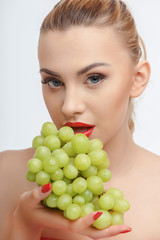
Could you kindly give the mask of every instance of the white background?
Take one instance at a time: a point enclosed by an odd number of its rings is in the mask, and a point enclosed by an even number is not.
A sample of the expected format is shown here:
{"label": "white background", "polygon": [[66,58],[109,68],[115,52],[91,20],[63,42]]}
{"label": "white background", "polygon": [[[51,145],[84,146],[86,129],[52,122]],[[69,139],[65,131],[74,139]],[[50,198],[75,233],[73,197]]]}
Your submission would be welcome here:
{"label": "white background", "polygon": [[[50,11],[57,1],[49,0],[29,0],[25,1],[19,0],[0,0],[0,151],[8,149],[20,149],[30,147],[34,136],[38,135],[43,122],[51,119],[44,105],[41,90],[39,70],[37,54],[37,49],[39,33],[39,29],[42,21],[46,14]],[[147,88],[142,96],[137,100],[135,109],[136,115],[135,120],[136,126],[134,136],[136,143],[147,149],[160,155],[160,109],[159,105],[160,101],[160,30],[159,26],[160,18],[160,0],[126,0],[133,15],[136,21],[138,30],[144,41],[147,49],[148,57],[152,70],[150,81]]]}

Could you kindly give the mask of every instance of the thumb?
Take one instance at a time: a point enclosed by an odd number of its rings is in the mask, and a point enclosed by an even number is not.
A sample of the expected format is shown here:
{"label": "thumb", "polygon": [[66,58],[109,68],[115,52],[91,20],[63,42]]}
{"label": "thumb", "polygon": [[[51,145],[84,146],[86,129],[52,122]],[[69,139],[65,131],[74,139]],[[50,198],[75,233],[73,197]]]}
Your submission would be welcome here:
{"label": "thumb", "polygon": [[34,189],[33,190],[31,194],[32,194],[32,203],[36,205],[41,202],[41,200],[45,199],[51,192],[51,183],[47,183],[49,184],[46,184],[40,187],[38,187]]}

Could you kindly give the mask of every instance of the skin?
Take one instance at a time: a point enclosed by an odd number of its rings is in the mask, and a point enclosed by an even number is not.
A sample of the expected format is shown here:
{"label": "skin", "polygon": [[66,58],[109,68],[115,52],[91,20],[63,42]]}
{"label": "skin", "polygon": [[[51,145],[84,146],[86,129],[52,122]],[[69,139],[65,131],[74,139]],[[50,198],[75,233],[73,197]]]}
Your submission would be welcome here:
{"label": "skin", "polygon": [[[37,187],[35,183],[28,183],[25,179],[25,172],[27,169],[27,162],[34,154],[34,149],[29,149],[18,151],[9,151],[1,153],[0,172],[2,197],[1,204],[6,206],[3,210],[0,218],[5,223],[0,226],[4,235],[10,232],[7,239],[11,240],[18,239],[37,239],[41,235],[44,237],[56,237],[59,239],[74,240],[108,239],[109,236],[118,235],[111,238],[117,240],[149,240],[151,239],[158,240],[160,235],[159,223],[160,201],[159,185],[160,179],[159,173],[160,165],[160,157],[136,145],[133,140],[131,133],[128,127],[128,108],[130,99],[137,97],[143,92],[148,82],[150,74],[150,67],[148,61],[142,61],[137,64],[133,63],[128,50],[123,46],[122,42],[111,29],[100,29],[93,27],[86,28],[82,27],[75,27],[63,32],[56,31],[46,33],[40,37],[39,46],[39,59],[42,81],[51,78],[52,82],[42,85],[43,94],[46,105],[51,117],[57,128],[61,128],[66,122],[82,122],[95,125],[95,129],[89,139],[99,138],[103,141],[104,149],[107,153],[111,164],[110,169],[112,173],[112,179],[107,183],[105,183],[105,188],[116,187],[122,190],[126,199],[130,202],[131,208],[125,215],[125,223],[129,226],[116,226],[107,230],[99,231],[89,227],[93,221],[93,215],[89,216],[85,219],[81,219],[74,222],[70,223],[59,214],[54,214],[40,207],[39,202],[50,193],[47,193],[43,195]],[[94,63],[104,63],[110,65],[105,65],[97,66],[80,75],[76,76],[78,71]],[[97,83],[93,83],[93,78],[88,78],[96,74],[103,75],[103,79],[96,79]],[[59,76],[55,79],[51,74],[47,74],[45,69],[56,72]],[[117,234],[127,229],[132,226],[132,232],[125,234]],[[56,88],[54,83],[60,85]],[[13,179],[11,184],[9,176]],[[19,236],[17,237],[17,228]],[[5,181],[5,185],[1,183]],[[31,235],[27,235],[29,231]],[[59,226],[56,225],[58,221]]]}

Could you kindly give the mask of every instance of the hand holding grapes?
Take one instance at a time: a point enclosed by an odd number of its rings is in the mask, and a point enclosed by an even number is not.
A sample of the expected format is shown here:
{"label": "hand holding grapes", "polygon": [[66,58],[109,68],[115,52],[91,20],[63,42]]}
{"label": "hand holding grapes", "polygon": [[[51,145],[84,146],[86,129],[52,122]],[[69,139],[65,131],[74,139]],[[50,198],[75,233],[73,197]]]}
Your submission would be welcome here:
{"label": "hand holding grapes", "polygon": [[48,196],[51,192],[51,185],[50,183],[43,186],[35,188],[33,191],[26,192],[21,196],[18,204],[13,216],[12,221],[12,227],[9,235],[8,240],[24,239],[39,239],[42,231],[45,227],[54,229],[58,229],[64,231],[69,231],[90,237],[92,239],[98,239],[104,237],[110,237],[129,230],[128,226],[122,225],[116,226],[112,226],[104,230],[98,230],[89,227],[101,216],[101,212],[93,212],[82,218],[72,221],[64,217],[61,211],[56,210],[52,211],[44,207],[41,203],[42,200]]}

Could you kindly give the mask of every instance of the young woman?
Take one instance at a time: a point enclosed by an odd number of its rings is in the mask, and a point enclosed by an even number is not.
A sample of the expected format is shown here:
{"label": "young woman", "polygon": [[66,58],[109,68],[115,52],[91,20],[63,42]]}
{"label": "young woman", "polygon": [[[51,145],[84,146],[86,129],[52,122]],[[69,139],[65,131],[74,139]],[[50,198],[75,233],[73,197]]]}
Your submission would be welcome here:
{"label": "young woman", "polygon": [[[106,239],[141,240],[159,239],[160,233],[159,223],[160,205],[159,181],[160,157],[138,146],[133,140],[132,135],[135,126],[132,119],[133,105],[133,99],[142,94],[148,82],[150,75],[150,66],[145,57],[145,50],[141,39],[137,32],[134,20],[127,7],[121,0],[61,0],[45,19],[41,27],[39,42],[39,60],[44,100],[51,117],[58,129],[67,124],[72,126],[76,123],[80,125],[74,131],[84,132],[93,126],[93,131],[88,135],[89,139],[97,138],[101,139],[110,160],[111,165],[112,179],[105,184],[105,188],[114,187],[120,188],[124,192],[125,198],[129,200],[131,208],[125,215],[125,225],[113,226],[103,230],[98,230],[90,226],[100,214],[96,212],[72,222],[64,218],[62,214],[43,207],[39,202],[51,193],[50,185],[38,187],[33,183],[28,183],[24,178],[27,167],[27,162],[33,155],[35,151],[31,148],[19,151],[10,151],[2,152],[0,156],[1,198],[1,205],[5,207],[1,211],[1,239],[8,240],[36,240],[40,239],[79,240]],[[82,128],[82,122],[89,125],[86,129]],[[141,55],[144,50],[144,56]]]}

